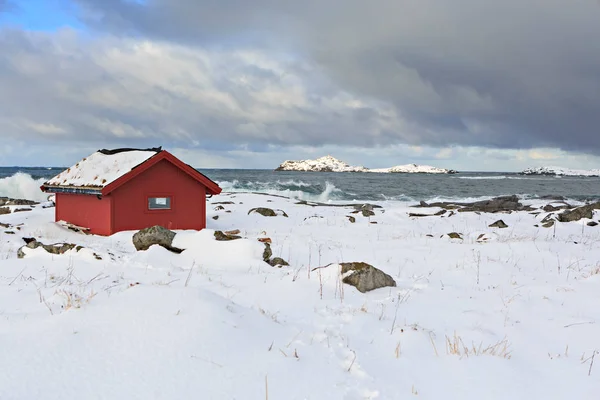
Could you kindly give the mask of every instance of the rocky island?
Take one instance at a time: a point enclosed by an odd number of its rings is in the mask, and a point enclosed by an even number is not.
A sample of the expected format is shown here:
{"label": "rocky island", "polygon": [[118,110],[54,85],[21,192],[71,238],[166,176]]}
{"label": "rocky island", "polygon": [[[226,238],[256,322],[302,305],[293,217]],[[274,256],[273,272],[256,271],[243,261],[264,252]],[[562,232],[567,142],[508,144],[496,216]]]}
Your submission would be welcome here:
{"label": "rocky island", "polygon": [[458,172],[454,170],[440,168],[424,165],[410,164],[394,166],[394,167],[378,169],[370,169],[363,166],[352,166],[329,155],[313,160],[307,160],[295,161],[291,160],[285,161],[274,171],[291,171],[314,172],[346,172],[399,173],[415,173],[438,174],[453,174]]}
{"label": "rocky island", "polygon": [[520,175],[533,175],[556,176],[570,176],[593,177],[600,177],[600,169],[584,170],[571,169],[559,167],[536,167],[534,168],[528,168],[521,172],[520,171]]}

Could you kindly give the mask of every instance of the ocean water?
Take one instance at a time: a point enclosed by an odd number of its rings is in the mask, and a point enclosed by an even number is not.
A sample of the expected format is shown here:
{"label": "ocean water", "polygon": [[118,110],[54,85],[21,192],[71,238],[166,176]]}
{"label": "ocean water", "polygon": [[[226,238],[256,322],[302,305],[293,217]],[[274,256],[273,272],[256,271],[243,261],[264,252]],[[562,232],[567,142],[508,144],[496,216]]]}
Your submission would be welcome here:
{"label": "ocean water", "polygon": [[[466,172],[452,175],[354,173],[277,172],[269,170],[201,169],[200,171],[220,185],[224,191],[269,193],[313,201],[398,201],[407,202],[452,200],[473,201],[501,195],[516,194],[525,199],[530,199],[548,196],[561,196],[565,198],[580,201],[600,200],[600,178],[578,177],[523,176],[514,173]],[[64,168],[42,168],[0,167],[0,196],[43,200],[47,197],[38,187],[47,179],[61,172]]]}

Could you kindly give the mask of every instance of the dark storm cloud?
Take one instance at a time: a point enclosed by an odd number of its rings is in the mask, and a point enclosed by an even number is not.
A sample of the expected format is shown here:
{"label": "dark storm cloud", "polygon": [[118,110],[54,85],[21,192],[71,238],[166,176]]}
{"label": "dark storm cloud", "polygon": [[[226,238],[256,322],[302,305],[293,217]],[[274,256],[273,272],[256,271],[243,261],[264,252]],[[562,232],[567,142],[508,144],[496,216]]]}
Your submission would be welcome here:
{"label": "dark storm cloud", "polygon": [[[198,45],[226,45],[244,40],[255,45],[298,54],[313,62],[332,82],[348,92],[390,104],[405,123],[402,130],[379,128],[379,134],[360,139],[365,145],[398,142],[439,146],[453,144],[510,148],[551,146],[600,154],[600,4],[593,0],[530,0],[483,1],[479,0],[342,0],[319,1],[255,0],[156,0],[141,2],[118,0],[77,0],[87,21],[95,27],[122,34],[132,34]],[[320,115],[323,131],[341,123],[333,116]],[[311,143],[315,134],[314,130],[296,141]],[[335,137],[341,145],[352,141],[347,134]],[[366,113],[360,110],[352,115],[352,121],[360,120]]]}

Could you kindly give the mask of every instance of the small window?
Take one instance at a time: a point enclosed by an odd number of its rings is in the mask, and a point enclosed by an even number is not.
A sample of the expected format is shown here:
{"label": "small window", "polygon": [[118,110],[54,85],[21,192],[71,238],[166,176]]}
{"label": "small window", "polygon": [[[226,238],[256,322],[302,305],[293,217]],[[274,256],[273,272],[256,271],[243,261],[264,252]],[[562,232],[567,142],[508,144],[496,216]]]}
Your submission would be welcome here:
{"label": "small window", "polygon": [[166,210],[171,209],[171,198],[169,197],[152,197],[148,198],[148,206],[149,210]]}

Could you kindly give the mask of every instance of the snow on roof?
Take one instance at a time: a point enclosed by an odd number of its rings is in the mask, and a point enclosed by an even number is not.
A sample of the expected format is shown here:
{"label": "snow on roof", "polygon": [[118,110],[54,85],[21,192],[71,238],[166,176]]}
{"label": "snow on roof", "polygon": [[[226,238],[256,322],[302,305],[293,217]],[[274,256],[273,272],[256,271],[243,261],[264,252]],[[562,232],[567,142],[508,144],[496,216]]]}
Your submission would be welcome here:
{"label": "snow on roof", "polygon": [[158,154],[158,149],[140,150],[126,149],[122,151],[113,151],[101,150],[81,160],[81,161],[44,183],[45,186],[77,187],[80,188],[104,188],[129,172],[134,168]]}

